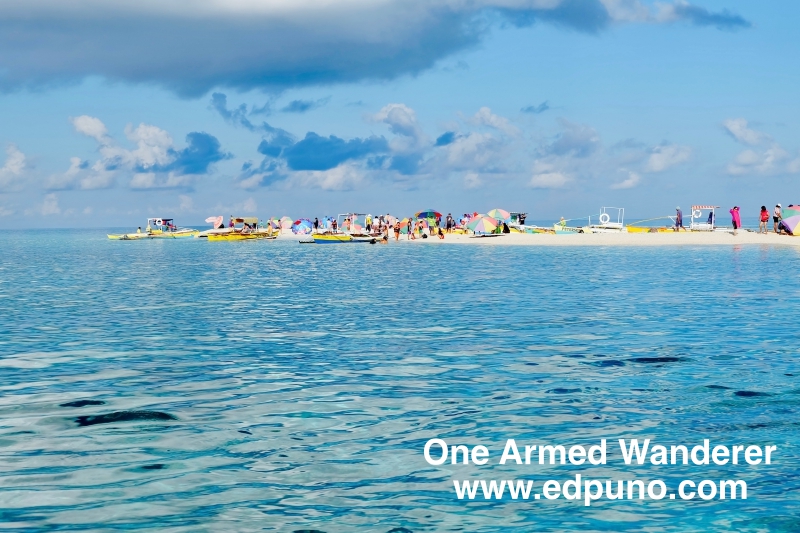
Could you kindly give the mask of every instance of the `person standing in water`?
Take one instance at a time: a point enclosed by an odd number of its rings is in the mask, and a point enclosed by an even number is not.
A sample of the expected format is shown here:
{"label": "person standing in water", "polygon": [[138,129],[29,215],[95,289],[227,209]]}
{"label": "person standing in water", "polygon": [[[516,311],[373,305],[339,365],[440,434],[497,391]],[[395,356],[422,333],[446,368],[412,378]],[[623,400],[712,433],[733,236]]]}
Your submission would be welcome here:
{"label": "person standing in water", "polygon": [[734,230],[733,233],[734,236],[737,235],[737,232],[741,225],[739,207],[735,206],[729,211],[732,217],[732,222]]}
{"label": "person standing in water", "polygon": [[[399,240],[401,225],[399,219],[395,224],[394,227],[394,231],[396,243]],[[388,225],[387,227],[387,233],[388,231]]]}

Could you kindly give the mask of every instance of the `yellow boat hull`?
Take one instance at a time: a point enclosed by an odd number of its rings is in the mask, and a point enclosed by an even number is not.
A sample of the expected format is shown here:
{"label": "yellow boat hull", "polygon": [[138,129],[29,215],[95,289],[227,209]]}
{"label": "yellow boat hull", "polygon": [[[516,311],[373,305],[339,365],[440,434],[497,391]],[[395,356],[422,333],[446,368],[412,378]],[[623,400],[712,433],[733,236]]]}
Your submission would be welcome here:
{"label": "yellow boat hull", "polygon": [[155,238],[159,238],[163,239],[193,237],[198,234],[199,234],[199,230],[193,230],[189,231],[185,231],[167,232],[155,233],[150,237]]}
{"label": "yellow boat hull", "polygon": [[107,234],[108,239],[113,240],[133,240],[156,239],[169,239],[189,237],[193,237],[199,233],[199,230],[194,230],[170,232],[163,232],[159,230],[154,232],[146,233],[111,234]]}
{"label": "yellow boat hull", "polygon": [[210,242],[231,241],[257,240],[268,239],[276,239],[278,234],[258,233],[251,233],[247,234],[237,233],[229,233],[227,234],[209,234],[207,238]]}
{"label": "yellow boat hull", "polygon": [[628,233],[660,233],[671,232],[675,231],[671,228],[663,227],[643,227],[627,226],[626,228]]}
{"label": "yellow boat hull", "polygon": [[352,243],[354,239],[350,236],[345,234],[315,234],[311,236],[316,244],[331,244],[348,243]]}

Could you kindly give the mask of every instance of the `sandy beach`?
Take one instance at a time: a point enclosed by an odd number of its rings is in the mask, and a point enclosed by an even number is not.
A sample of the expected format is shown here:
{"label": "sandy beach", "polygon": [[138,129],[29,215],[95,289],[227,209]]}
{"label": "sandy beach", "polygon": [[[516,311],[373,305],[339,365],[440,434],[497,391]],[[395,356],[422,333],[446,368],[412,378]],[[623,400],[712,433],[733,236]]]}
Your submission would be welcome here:
{"label": "sandy beach", "polygon": [[[455,234],[446,234],[445,239],[434,238],[407,240],[405,235],[401,235],[400,241],[396,243],[392,235],[389,244],[430,245],[455,244],[469,244],[495,246],[664,246],[716,246],[739,245],[766,245],[800,246],[800,238],[772,233],[765,235],[754,232],[740,231],[736,236],[723,232],[636,233],[611,233],[556,235],[550,234],[506,234],[490,237],[475,238],[471,235]],[[285,233],[278,238],[283,239],[298,239],[302,237]]]}

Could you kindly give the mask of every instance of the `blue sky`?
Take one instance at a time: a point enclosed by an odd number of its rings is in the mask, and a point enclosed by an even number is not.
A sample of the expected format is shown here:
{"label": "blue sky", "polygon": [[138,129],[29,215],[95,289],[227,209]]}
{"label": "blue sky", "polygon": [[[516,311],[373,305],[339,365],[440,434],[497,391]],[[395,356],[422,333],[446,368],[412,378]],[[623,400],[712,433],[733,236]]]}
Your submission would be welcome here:
{"label": "blue sky", "polygon": [[792,203],[800,173],[799,53],[795,25],[800,9],[795,3],[700,0],[696,3],[635,0],[387,0],[373,1],[271,0],[121,1],[110,4],[98,1],[11,0],[0,9],[0,227],[136,226],[149,216],[174,216],[181,224],[196,224],[210,215],[315,216],[353,210],[403,215],[427,207],[457,213],[498,208],[527,211],[536,221],[594,214],[601,205],[625,206],[629,217],[660,216],[692,203],[740,204],[751,215],[761,204]]}

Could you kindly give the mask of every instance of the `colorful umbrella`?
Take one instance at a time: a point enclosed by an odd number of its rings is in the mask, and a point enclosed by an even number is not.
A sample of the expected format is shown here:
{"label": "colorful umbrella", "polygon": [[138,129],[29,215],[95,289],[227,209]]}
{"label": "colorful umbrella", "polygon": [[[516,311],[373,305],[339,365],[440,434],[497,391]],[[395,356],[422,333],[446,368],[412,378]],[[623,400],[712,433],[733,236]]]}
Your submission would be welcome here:
{"label": "colorful umbrella", "polygon": [[299,219],[293,223],[291,229],[294,234],[298,234],[303,235],[311,233],[313,225],[311,221],[307,219]]}
{"label": "colorful umbrella", "polygon": [[800,206],[796,205],[792,205],[782,210],[782,222],[785,229],[786,229],[794,235],[796,233],[796,229],[800,223]]}
{"label": "colorful umbrella", "polygon": [[484,215],[479,215],[471,220],[466,226],[477,234],[478,233],[491,233],[498,227],[498,221],[491,217]]}
{"label": "colorful umbrella", "polygon": [[[408,234],[408,223],[410,219],[409,218],[405,218],[400,221],[401,226],[400,231],[401,234]],[[413,220],[412,222],[412,227],[413,225]]]}
{"label": "colorful umbrella", "polygon": [[415,213],[415,217],[419,219],[438,218],[442,216],[442,214],[432,209],[428,209]]}
{"label": "colorful umbrella", "polygon": [[293,220],[287,216],[285,216],[280,219],[281,228],[284,229],[289,229],[291,228],[293,224]]}
{"label": "colorful umbrella", "polygon": [[499,209],[495,209],[488,211],[487,215],[499,221],[503,221],[507,222],[510,221],[510,213],[507,211],[497,208]]}
{"label": "colorful umbrella", "polygon": [[208,217],[205,221],[206,223],[210,223],[211,224],[213,228],[217,228],[221,226],[223,223],[223,216],[217,216],[215,217]]}

